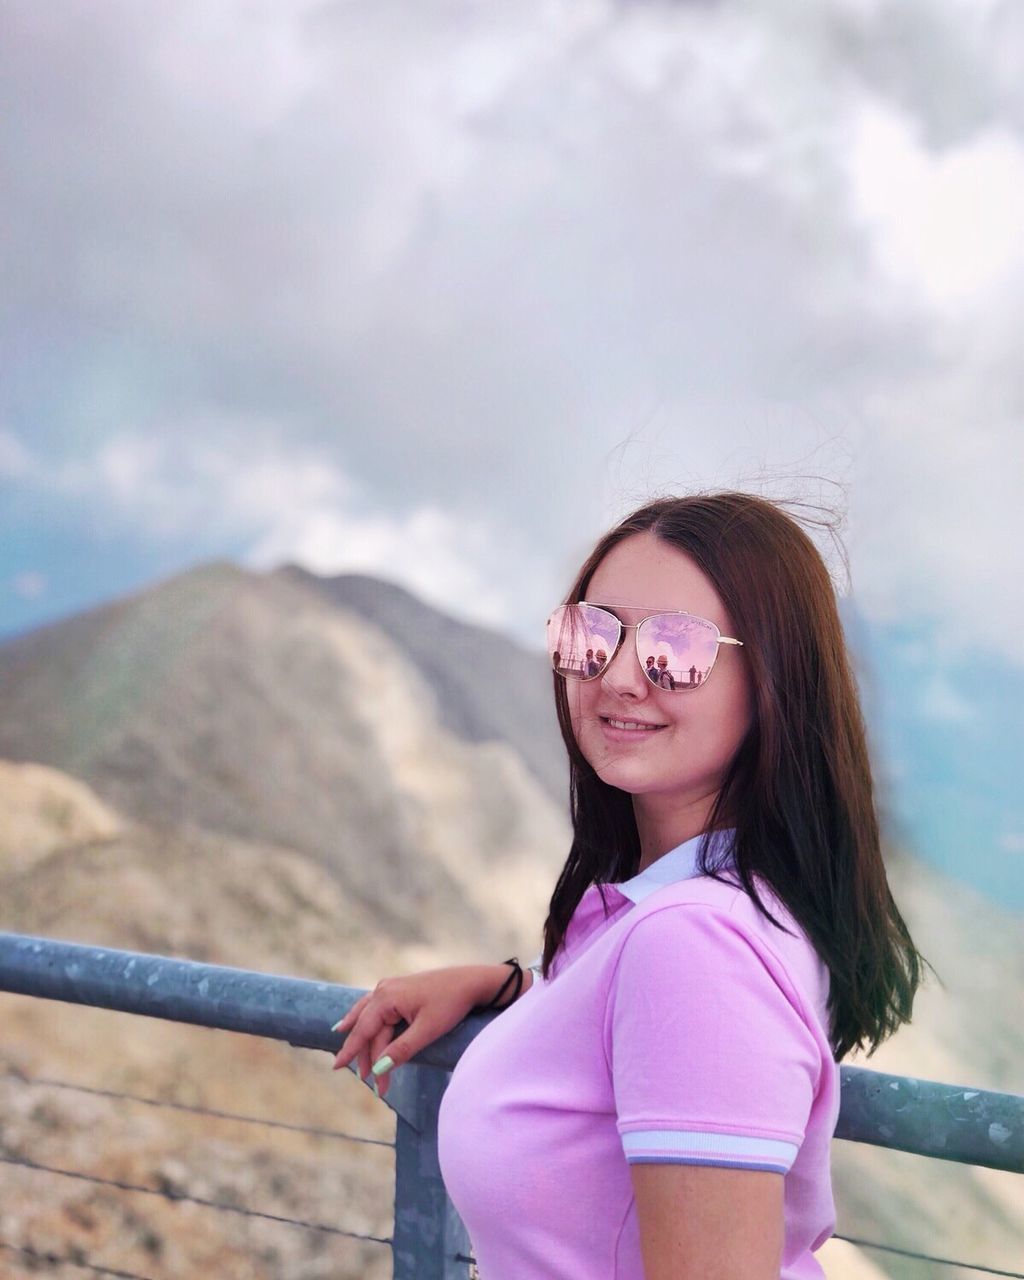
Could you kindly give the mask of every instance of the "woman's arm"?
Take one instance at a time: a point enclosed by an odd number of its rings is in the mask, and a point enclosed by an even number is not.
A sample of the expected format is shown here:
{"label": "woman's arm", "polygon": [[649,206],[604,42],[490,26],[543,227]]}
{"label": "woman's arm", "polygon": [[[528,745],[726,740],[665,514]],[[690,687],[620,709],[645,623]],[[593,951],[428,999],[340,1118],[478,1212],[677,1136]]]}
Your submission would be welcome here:
{"label": "woman's arm", "polygon": [[636,1200],[645,1280],[779,1280],[783,1240],[783,1175],[774,1172],[677,1163],[635,1163],[630,1166]]}

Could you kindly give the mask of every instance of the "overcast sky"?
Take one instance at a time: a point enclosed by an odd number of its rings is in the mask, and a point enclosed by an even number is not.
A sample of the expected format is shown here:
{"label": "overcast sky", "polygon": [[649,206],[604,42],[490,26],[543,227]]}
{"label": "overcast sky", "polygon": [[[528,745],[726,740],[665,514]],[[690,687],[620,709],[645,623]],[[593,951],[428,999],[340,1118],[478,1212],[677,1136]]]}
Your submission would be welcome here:
{"label": "overcast sky", "polygon": [[1024,526],[1024,7],[1016,0],[759,0],[755,3],[580,0],[499,3],[0,0],[0,270],[0,630],[20,629],[219,554],[259,568],[294,558],[321,572],[362,569],[402,581],[441,606],[540,643],[543,620],[599,531],[648,495],[728,484],[847,509],[854,598],[871,618],[932,618],[948,643],[985,642],[1024,664],[1020,550]]}

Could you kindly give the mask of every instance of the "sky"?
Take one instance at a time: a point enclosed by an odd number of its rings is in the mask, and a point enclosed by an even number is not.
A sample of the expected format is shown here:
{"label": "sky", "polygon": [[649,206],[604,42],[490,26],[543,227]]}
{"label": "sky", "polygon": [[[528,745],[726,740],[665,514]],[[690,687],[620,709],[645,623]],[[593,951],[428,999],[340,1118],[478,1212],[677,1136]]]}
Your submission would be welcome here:
{"label": "sky", "polygon": [[0,258],[0,633],[17,632],[218,556],[261,569],[294,559],[319,572],[365,571],[398,580],[439,606],[541,645],[544,620],[599,532],[650,495],[731,486],[828,507],[842,517],[850,574],[826,538],[839,586],[879,625],[917,619],[949,650],[1024,664],[1018,549],[1024,536],[1024,7],[1012,0],[757,0],[582,0],[317,2],[0,0],[0,154],[4,175]]}

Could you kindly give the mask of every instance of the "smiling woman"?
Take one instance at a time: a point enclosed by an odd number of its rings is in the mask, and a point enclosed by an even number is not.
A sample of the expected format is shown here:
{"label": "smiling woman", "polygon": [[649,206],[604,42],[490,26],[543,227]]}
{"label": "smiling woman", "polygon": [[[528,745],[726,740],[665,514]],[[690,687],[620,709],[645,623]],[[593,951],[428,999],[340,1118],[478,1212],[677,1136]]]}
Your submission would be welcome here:
{"label": "smiling woman", "polygon": [[[590,602],[631,600],[595,609],[590,603],[564,605],[549,620],[549,632],[579,627],[572,620],[604,613],[615,627],[609,646],[612,655],[599,680],[571,679],[566,686],[574,742],[595,772],[607,784],[644,799],[636,807],[637,821],[643,823],[641,869],[661,853],[705,829],[711,806],[749,728],[752,714],[750,681],[740,642],[719,595],[691,557],[646,529],[618,543],[604,556],[586,588]],[[653,648],[666,676],[653,683],[638,659]],[[564,653],[567,637],[560,635],[556,637]],[[625,642],[627,632],[635,636],[635,644]]]}
{"label": "smiling woman", "polygon": [[[473,1041],[454,1071],[439,1116],[439,1153],[446,1186],[470,1233],[484,1280],[803,1280],[825,1274],[813,1255],[834,1230],[829,1148],[839,1109],[839,1059],[855,1045],[873,1048],[910,1016],[922,962],[891,896],[882,862],[863,725],[828,572],[809,537],[791,517],[762,498],[727,493],[656,501],[638,510],[600,541],[547,626],[556,705],[569,758],[574,841],[552,896],[540,966],[505,1000],[510,978],[489,1007],[510,1008]],[[339,1060],[378,1058],[401,1016],[411,1024],[373,1069],[383,1077],[497,989],[501,971],[482,966],[386,980],[347,1016],[353,1030]]]}

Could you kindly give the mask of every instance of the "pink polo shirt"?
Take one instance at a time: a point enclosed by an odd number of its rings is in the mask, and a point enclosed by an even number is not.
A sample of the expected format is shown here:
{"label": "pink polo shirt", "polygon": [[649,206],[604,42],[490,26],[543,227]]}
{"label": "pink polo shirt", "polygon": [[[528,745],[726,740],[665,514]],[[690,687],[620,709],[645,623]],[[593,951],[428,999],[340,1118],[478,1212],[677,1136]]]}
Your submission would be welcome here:
{"label": "pink polo shirt", "polygon": [[828,973],[807,938],[765,885],[761,900],[795,937],[770,925],[743,890],[697,874],[698,836],[668,853],[628,882],[607,887],[608,919],[596,886],[587,889],[573,916],[549,979],[535,985],[477,1036],[457,1064],[439,1110],[439,1157],[446,1188],[470,1235],[482,1280],[645,1280],[629,1163],[683,1163],[766,1170],[783,1175],[785,1238],[780,1280],[825,1276],[813,1254],[835,1229],[829,1157],[839,1106],[839,1070],[831,1055],[827,1029]]}

